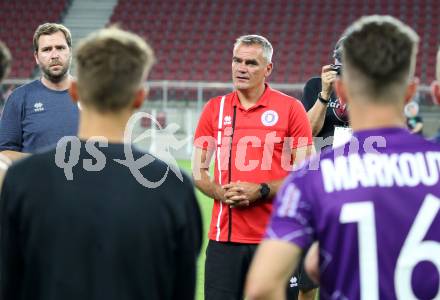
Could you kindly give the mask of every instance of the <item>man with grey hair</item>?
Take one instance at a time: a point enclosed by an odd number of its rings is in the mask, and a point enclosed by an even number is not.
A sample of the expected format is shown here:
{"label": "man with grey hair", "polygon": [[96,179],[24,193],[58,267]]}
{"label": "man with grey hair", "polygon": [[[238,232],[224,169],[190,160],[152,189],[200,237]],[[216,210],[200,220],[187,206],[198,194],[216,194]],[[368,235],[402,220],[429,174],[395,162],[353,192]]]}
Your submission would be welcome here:
{"label": "man with grey hair", "polygon": [[54,147],[60,138],[70,135],[76,135],[78,128],[78,106],[72,102],[68,92],[72,77],[69,72],[72,57],[71,52],[72,40],[70,32],[63,24],[46,23],[38,26],[33,36],[34,58],[42,73],[41,78],[24,85],[14,90],[6,102],[0,122],[0,149],[1,153],[13,159],[21,158],[28,153],[34,153],[48,147]]}
{"label": "man with grey hair", "polygon": [[[81,41],[76,51],[78,73],[69,90],[74,101],[82,101],[79,135],[62,139],[56,150],[35,154],[18,162],[8,170],[0,200],[1,249],[0,262],[0,299],[16,300],[21,299],[47,300],[51,299],[76,300],[80,299],[99,300],[130,300],[149,299],[154,300],[195,299],[196,263],[202,240],[201,218],[193,186],[188,176],[179,177],[163,162],[150,155],[139,151],[124,139],[125,127],[133,112],[141,106],[146,95],[144,84],[154,59],[153,50],[140,36],[115,28],[106,28],[93,33]],[[127,150],[136,161],[148,159],[148,165],[138,171],[145,179],[161,183],[154,188],[142,185],[122,162]],[[71,177],[66,176],[66,164],[70,165]]]}
{"label": "man with grey hair", "polygon": [[[337,94],[349,105],[350,122],[354,132],[353,139],[362,146],[355,154],[347,144],[339,148],[319,155],[320,169],[309,169],[313,161],[306,163],[302,169],[288,178],[278,194],[270,225],[267,230],[266,237],[258,249],[248,275],[246,290],[248,299],[283,299],[283,285],[289,278],[292,266],[297,264],[302,251],[315,242],[306,259],[306,269],[315,281],[320,283],[320,299],[360,299],[364,300],[393,299],[438,299],[440,295],[439,271],[440,267],[440,146],[408,132],[402,112],[405,104],[410,101],[417,89],[417,82],[414,78],[414,74],[419,38],[411,28],[391,16],[371,16],[362,18],[346,29],[342,59],[344,70],[342,77],[334,82]],[[367,145],[379,135],[386,143],[381,147],[369,152]]]}
{"label": "man with grey hair", "polygon": [[[222,299],[242,299],[245,276],[251,259],[267,225],[272,206],[272,200],[283,180],[291,170],[292,162],[298,162],[313,150],[311,130],[304,108],[299,101],[271,88],[266,82],[273,69],[272,55],[273,51],[271,44],[265,37],[254,35],[246,35],[238,38],[234,45],[232,59],[232,79],[235,90],[229,94],[211,99],[206,105],[202,113],[195,133],[193,171],[193,176],[197,187],[206,195],[214,200],[205,268],[205,298],[209,300]],[[216,150],[214,180],[210,178],[209,169],[211,158]],[[296,279],[292,277],[290,292],[296,288]]]}

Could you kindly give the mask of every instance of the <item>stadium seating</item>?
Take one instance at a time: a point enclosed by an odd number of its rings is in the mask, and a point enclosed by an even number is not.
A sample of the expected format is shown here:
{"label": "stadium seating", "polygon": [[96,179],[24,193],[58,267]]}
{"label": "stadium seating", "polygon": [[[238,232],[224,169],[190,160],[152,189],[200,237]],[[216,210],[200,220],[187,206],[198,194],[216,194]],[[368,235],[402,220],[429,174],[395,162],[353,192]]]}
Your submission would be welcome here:
{"label": "stadium seating", "polygon": [[370,14],[387,14],[394,15],[413,27],[421,37],[421,47],[417,69],[417,74],[424,84],[430,83],[434,76],[433,62],[440,39],[440,2],[436,0],[380,0],[362,1],[340,0],[329,1],[323,0],[296,1],[284,0],[244,0],[240,1],[228,0],[217,1],[195,0],[178,1],[172,0],[119,0],[109,23],[120,23],[124,28],[132,30],[146,37],[154,47],[158,60],[153,70],[151,80],[163,80],[230,81],[231,47],[236,37],[243,34],[255,33],[264,35],[272,42],[275,50],[273,59],[275,68],[269,81],[281,83],[296,83],[305,82],[310,76],[319,75],[322,64],[331,63],[331,51],[335,42],[347,26],[360,16]]}
{"label": "stadium seating", "polygon": [[[228,0],[216,1],[194,0],[179,1],[169,0],[119,0],[109,23],[117,23],[144,36],[154,47],[158,61],[153,69],[151,79],[160,80],[230,81],[231,46],[238,35],[255,33],[267,36],[275,46],[274,59],[275,69],[269,81],[281,83],[302,83],[312,76],[319,75],[321,66],[331,62],[331,49],[346,26],[362,15],[373,14],[391,14],[411,25],[421,36],[421,46],[418,58],[417,73],[422,83],[429,84],[434,77],[434,67],[435,55],[440,39],[440,0],[382,0],[362,1],[340,0],[329,1],[323,0],[296,1],[284,0],[246,0],[238,1]],[[43,3],[30,0],[18,0],[16,1],[0,1],[0,39],[6,42],[15,58],[10,78],[26,78],[31,76],[35,66],[32,54],[32,35],[37,25],[46,22],[59,22],[71,0],[48,0]]]}
{"label": "stadium seating", "polygon": [[60,22],[63,14],[69,2],[68,0],[45,0],[44,2],[29,0],[17,0],[13,1],[0,1],[0,18],[1,22],[0,31],[0,39],[9,47],[14,60],[9,78],[27,78],[31,76],[35,68],[35,61],[33,57],[32,37],[34,32],[38,25],[47,22]]}

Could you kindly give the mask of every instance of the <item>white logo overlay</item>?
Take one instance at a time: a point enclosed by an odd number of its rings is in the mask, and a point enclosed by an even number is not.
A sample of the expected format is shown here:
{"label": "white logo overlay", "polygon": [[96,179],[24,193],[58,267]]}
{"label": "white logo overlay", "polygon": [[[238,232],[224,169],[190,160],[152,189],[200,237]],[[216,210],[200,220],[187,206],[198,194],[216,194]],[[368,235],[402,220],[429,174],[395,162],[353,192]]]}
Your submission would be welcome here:
{"label": "white logo overlay", "polygon": [[223,125],[230,125],[232,124],[232,120],[231,116],[228,115],[224,117]]}
{"label": "white logo overlay", "polygon": [[261,121],[264,126],[272,126],[276,124],[278,122],[279,116],[277,112],[272,110],[268,110],[263,113],[261,117]]}
{"label": "white logo overlay", "polygon": [[[178,139],[180,125],[171,123],[164,128],[153,116],[145,112],[139,112],[132,115],[126,126],[124,134],[124,151],[125,157],[121,159],[112,160],[127,167],[138,182],[148,188],[155,188],[161,185],[170,174],[169,169],[183,182],[183,177],[175,159],[170,149],[178,150],[188,146],[193,136]],[[280,162],[282,170],[289,171],[296,170],[298,177],[307,170],[318,170],[321,165],[321,156],[317,155],[312,159],[302,161],[310,153],[310,137],[279,137],[275,129],[262,137],[244,135],[236,141],[236,156],[233,162],[236,169],[245,172],[257,170],[271,170],[273,164],[275,145],[282,146],[277,148],[281,155]],[[81,150],[83,147],[92,158],[84,158],[81,163],[84,170],[96,172],[104,169],[106,164],[106,157],[101,149],[108,146],[108,141],[106,137],[91,137],[83,144],[77,136],[66,136],[58,141],[55,156],[55,164],[63,170],[67,180],[73,180],[73,167],[79,163]],[[360,151],[362,146],[364,153],[381,154],[377,149],[386,147],[386,139],[382,136],[370,136],[361,143],[354,135],[347,144],[334,150],[334,159],[344,154],[351,155]],[[227,154],[231,145],[231,136],[223,136],[221,142],[221,147],[216,147],[218,140],[213,136],[198,136],[194,141],[194,151],[198,151],[206,146],[208,156],[217,151],[217,156],[226,154],[219,166],[219,170],[223,171],[229,169]],[[151,181],[143,177],[148,173],[140,172],[142,168],[150,164],[157,159],[163,160],[166,164],[163,174],[154,174],[161,178],[156,181]],[[132,145],[142,140],[144,145],[149,145],[149,152],[155,155],[139,153],[135,160]],[[249,147],[260,147],[266,149],[260,159],[254,159],[250,160],[246,158]],[[138,121],[149,119],[152,127],[135,136],[135,126]],[[323,147],[332,145],[333,138],[329,137],[315,142],[319,147],[316,151],[320,151]],[[269,110],[265,119],[269,123],[275,124],[278,119],[278,113]],[[200,168],[194,166],[202,162],[193,161],[193,175],[197,179],[201,178]],[[204,163],[208,169],[211,160],[207,159]],[[292,161],[292,152],[295,144],[295,159]],[[143,142],[151,136],[151,144]],[[8,162],[3,166],[0,160],[0,168],[7,168]],[[100,149],[96,146],[98,142]],[[197,157],[194,153],[193,158]]]}
{"label": "white logo overlay", "polygon": [[[144,118],[150,119],[161,131],[164,130],[157,120],[151,115],[145,112],[137,112],[131,116],[127,124],[124,134],[124,151],[126,158],[125,160],[115,160],[123,165],[127,166],[132,174],[139,183],[148,188],[155,188],[161,185],[164,181],[169,173],[170,168],[183,183],[183,177],[179,168],[177,162],[170,152],[168,146],[161,143],[158,145],[164,145],[155,151],[168,162],[167,169],[161,179],[155,182],[150,181],[144,177],[140,171],[140,169],[146,166],[155,160],[156,158],[148,153],[143,155],[142,157],[136,160],[134,159],[131,145],[132,137],[132,133],[136,123],[137,122]],[[150,131],[146,131],[139,136],[134,142],[135,143],[151,135]],[[173,148],[179,148],[180,145],[175,145],[180,142],[175,139],[172,144]],[[179,126],[173,123],[173,131],[177,129],[174,125]]]}
{"label": "white logo overlay", "polygon": [[44,111],[44,106],[42,102],[38,102],[34,104],[34,112],[40,112]]}
{"label": "white logo overlay", "polygon": [[[139,112],[132,115],[126,126],[124,134],[124,149],[125,159],[113,159],[114,161],[127,167],[138,182],[145,187],[150,188],[155,188],[160,186],[164,182],[168,175],[170,169],[183,183],[183,177],[175,159],[169,151],[169,146],[177,150],[185,145],[189,141],[185,140],[179,141],[173,135],[180,127],[176,124],[170,124],[164,130],[157,120],[151,115],[145,112]],[[156,181],[150,181],[143,176],[141,169],[156,160],[156,156],[146,153],[136,160],[133,153],[132,144],[133,132],[137,122],[145,118],[151,119],[153,125],[157,126],[159,132],[164,132],[167,138],[167,143],[158,143],[155,154],[166,162],[166,170],[160,179]],[[55,162],[57,166],[63,169],[67,180],[73,180],[73,167],[78,165],[81,147],[81,143],[78,137],[74,136],[66,136],[59,140],[56,147]],[[85,142],[85,148],[88,153],[95,158],[96,162],[94,165],[91,159],[83,159],[83,168],[88,171],[100,171],[104,169],[106,162],[106,156],[94,144],[98,143],[100,147],[108,147],[108,140],[104,137],[93,137]],[[151,135],[151,130],[147,130],[138,136],[133,142],[133,144]],[[66,160],[66,153],[70,143],[70,152]]]}

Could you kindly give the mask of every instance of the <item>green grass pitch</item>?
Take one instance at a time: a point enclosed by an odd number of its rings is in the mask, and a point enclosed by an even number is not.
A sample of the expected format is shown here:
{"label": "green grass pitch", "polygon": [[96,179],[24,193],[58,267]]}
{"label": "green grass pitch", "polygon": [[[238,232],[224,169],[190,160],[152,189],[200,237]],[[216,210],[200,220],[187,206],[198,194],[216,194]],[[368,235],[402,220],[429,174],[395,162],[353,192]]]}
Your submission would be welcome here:
{"label": "green grass pitch", "polygon": [[[213,200],[207,197],[197,190],[196,192],[198,201],[202,216],[204,229],[203,236],[203,244],[201,252],[198,261],[197,283],[196,290],[196,300],[203,300],[204,298],[203,284],[204,280],[204,272],[205,252],[208,240],[207,235],[211,216],[212,202]],[[179,166],[189,174],[191,174],[191,161],[187,160],[178,161]]]}
{"label": "green grass pitch", "polygon": [[[203,238],[203,244],[201,252],[198,260],[197,283],[195,297],[196,300],[204,300],[204,292],[203,288],[204,278],[204,273],[205,253],[208,240],[207,235],[209,227],[211,215],[212,205],[213,200],[207,197],[200,192],[196,188],[196,193],[200,208],[202,216],[204,229]],[[189,174],[191,174],[191,161],[187,160],[179,160],[178,163],[181,169],[185,170]],[[314,299],[319,300],[318,294]]]}

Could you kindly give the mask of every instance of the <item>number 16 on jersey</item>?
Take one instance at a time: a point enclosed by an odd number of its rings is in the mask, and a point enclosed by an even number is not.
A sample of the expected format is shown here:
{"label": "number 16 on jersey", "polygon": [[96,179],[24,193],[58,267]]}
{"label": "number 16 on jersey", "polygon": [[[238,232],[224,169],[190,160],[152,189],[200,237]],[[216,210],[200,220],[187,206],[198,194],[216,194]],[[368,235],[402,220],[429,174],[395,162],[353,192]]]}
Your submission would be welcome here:
{"label": "number 16 on jersey", "polygon": [[[413,271],[417,264],[423,261],[429,261],[435,266],[440,275],[440,242],[427,240],[423,240],[440,209],[440,199],[432,195],[427,195],[424,200],[419,210],[400,251],[394,273],[394,286],[397,299],[418,299],[412,288],[411,280]],[[369,201],[364,202],[348,203],[343,205],[341,210],[340,219],[340,223],[358,223],[359,257],[361,300],[379,300],[377,245],[375,212],[373,202]],[[440,287],[438,287],[437,294],[434,298],[437,299],[440,297]]]}

